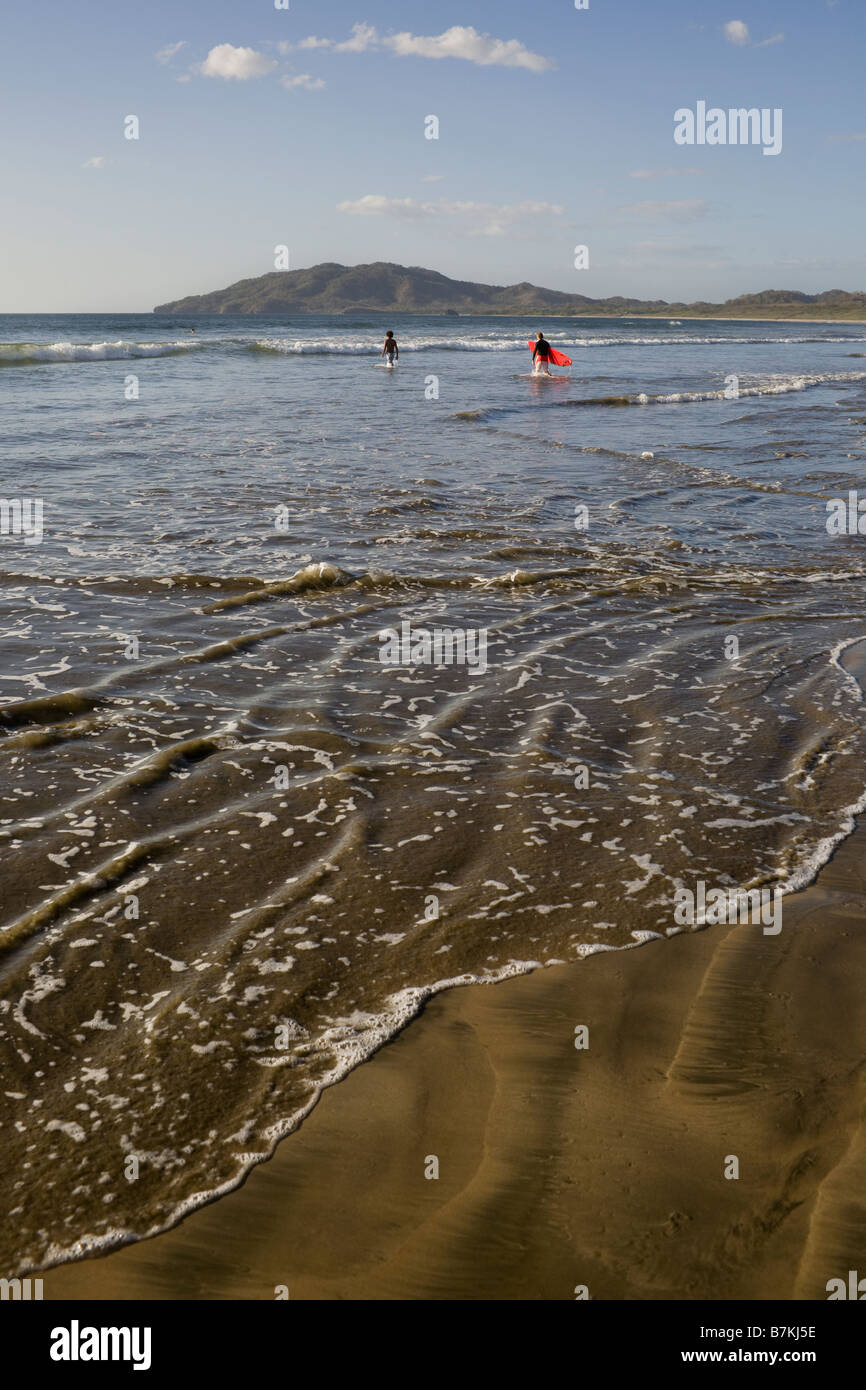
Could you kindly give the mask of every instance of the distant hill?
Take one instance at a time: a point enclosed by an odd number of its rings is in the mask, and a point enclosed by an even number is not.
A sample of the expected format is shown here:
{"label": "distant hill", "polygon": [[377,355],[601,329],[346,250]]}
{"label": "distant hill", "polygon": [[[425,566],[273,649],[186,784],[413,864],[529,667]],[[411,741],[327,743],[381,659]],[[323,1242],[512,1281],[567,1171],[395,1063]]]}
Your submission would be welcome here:
{"label": "distant hill", "polygon": [[702,302],[687,304],[657,300],[646,301],[619,297],[597,299],[538,287],[527,282],[504,287],[455,280],[432,270],[380,262],[350,267],[330,262],[301,270],[272,272],[208,294],[187,297],[156,306],[156,314],[211,315],[215,314],[282,315],[297,313],[342,314],[474,314],[544,316],[581,316],[848,319],[866,319],[866,293],[831,290],[814,296],[794,291],[772,290],[742,296],[717,304]]}

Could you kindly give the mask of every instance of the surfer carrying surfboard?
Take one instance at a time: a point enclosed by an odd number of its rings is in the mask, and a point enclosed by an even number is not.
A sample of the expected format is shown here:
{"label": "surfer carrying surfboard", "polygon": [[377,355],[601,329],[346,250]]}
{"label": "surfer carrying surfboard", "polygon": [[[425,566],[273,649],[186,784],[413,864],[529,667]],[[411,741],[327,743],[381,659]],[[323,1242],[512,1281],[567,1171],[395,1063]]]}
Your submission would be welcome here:
{"label": "surfer carrying surfboard", "polygon": [[531,339],[528,344],[532,350],[533,371],[537,373],[543,371],[545,375],[551,376],[549,368],[551,363],[560,366],[572,366],[572,361],[569,357],[555,349],[544,337],[543,332],[537,332],[535,343]]}
{"label": "surfer carrying surfboard", "polygon": [[395,359],[399,361],[399,349],[392,330],[387,331],[385,341],[381,355],[383,357],[388,356],[388,365],[394,367]]}
{"label": "surfer carrying surfboard", "polygon": [[543,371],[549,375],[549,367],[551,356],[551,345],[544,337],[543,332],[537,332],[537,342],[533,345],[532,355],[533,369]]}

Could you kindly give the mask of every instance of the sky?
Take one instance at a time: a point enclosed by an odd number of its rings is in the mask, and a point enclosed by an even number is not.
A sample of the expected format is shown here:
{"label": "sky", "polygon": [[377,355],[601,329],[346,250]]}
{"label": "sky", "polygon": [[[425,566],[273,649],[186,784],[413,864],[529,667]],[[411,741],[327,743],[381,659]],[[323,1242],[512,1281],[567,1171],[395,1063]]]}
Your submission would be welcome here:
{"label": "sky", "polygon": [[[50,0],[22,5],[0,0],[0,184],[3,194],[0,312],[137,312],[182,295],[211,291],[275,269],[276,247],[288,247],[289,267],[391,260],[489,284],[531,283],[584,295],[715,301],[768,288],[865,290],[866,2],[855,0],[594,0],[578,11],[573,0],[472,0],[432,5],[414,0],[256,0]],[[676,143],[677,112],[692,111],[697,139],[699,102],[724,113],[744,106],[769,113],[764,143]]]}

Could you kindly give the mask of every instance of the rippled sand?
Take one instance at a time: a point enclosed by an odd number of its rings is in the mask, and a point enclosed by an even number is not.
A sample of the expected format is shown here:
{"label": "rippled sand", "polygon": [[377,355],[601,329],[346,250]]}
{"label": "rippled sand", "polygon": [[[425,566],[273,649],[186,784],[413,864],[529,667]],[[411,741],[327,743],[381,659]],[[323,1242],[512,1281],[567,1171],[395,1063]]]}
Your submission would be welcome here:
{"label": "rippled sand", "polygon": [[[190,1217],[172,1233],[110,1255],[46,1273],[45,1298],[198,1299],[347,1299],[572,1299],[580,1285],[597,1299],[826,1299],[828,1281],[858,1267],[866,1238],[863,1034],[866,1029],[863,834],[858,831],[809,889],[790,900],[784,932],[772,938],[751,927],[721,927],[494,986],[462,989],[438,997],[400,1037],[325,1097],[298,1133],[236,1193]],[[577,1025],[589,1026],[589,1049],[573,1049]],[[440,1160],[438,1180],[424,1178],[433,1154]],[[739,1179],[725,1179],[732,1155],[739,1159]]]}

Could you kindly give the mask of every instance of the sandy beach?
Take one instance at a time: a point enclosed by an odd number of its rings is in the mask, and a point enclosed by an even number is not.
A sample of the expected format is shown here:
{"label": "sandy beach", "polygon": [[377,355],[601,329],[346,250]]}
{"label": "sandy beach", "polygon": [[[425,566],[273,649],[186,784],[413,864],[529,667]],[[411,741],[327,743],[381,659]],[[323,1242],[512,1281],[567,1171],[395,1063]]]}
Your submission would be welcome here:
{"label": "sandy beach", "polygon": [[[812,887],[785,900],[784,929],[775,937],[749,925],[712,928],[489,986],[456,989],[437,997],[401,1035],[322,1099],[309,1118],[236,1192],[192,1215],[173,1231],[108,1255],[50,1271],[44,1276],[46,1299],[273,1299],[281,1285],[293,1299],[571,1300],[583,1285],[591,1298],[611,1300],[825,1300],[827,1281],[862,1266],[866,1238],[864,1097],[866,832],[861,828],[843,844]],[[574,1047],[575,1028],[588,1027],[588,1048]],[[739,1160],[739,1178],[725,1178],[732,1156]],[[438,1158],[439,1179],[424,1176]]]}

